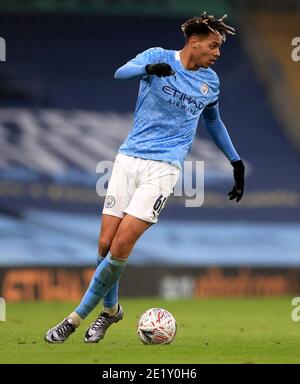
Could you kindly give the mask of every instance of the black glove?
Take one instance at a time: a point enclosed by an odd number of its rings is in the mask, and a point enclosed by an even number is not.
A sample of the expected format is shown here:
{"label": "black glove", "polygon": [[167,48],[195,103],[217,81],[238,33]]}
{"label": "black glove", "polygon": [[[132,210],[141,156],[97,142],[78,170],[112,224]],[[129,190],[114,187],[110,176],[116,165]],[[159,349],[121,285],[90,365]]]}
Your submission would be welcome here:
{"label": "black glove", "polygon": [[243,163],[242,160],[238,160],[231,163],[234,169],[233,170],[234,179],[235,183],[232,190],[228,193],[229,199],[231,200],[236,199],[236,203],[240,201],[243,195],[244,191],[244,178],[245,168]]}
{"label": "black glove", "polygon": [[151,75],[155,75],[159,77],[163,76],[163,77],[175,75],[175,73],[170,65],[166,63],[159,63],[157,64],[147,64],[145,67],[147,74]]}

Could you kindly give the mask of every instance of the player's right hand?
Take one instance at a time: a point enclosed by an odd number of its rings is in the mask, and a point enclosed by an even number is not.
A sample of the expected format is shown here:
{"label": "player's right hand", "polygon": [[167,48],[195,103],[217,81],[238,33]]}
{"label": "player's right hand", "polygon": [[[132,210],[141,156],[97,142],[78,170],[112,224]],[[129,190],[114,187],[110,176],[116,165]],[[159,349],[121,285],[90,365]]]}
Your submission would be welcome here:
{"label": "player's right hand", "polygon": [[155,75],[159,77],[163,77],[175,75],[175,72],[169,64],[165,63],[160,63],[156,64],[147,64],[145,67],[146,72],[150,75]]}

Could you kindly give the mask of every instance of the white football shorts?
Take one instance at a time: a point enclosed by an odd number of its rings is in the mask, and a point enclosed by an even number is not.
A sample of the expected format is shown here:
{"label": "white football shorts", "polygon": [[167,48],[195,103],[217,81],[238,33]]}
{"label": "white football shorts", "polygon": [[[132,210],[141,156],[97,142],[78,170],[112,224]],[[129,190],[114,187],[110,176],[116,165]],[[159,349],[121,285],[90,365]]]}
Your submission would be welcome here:
{"label": "white football shorts", "polygon": [[179,177],[181,171],[179,167],[171,163],[134,157],[118,153],[115,159],[110,180],[109,181],[102,213],[115,216],[122,218],[125,213],[129,214],[147,222],[154,223],[158,222],[158,217],[173,189]]}

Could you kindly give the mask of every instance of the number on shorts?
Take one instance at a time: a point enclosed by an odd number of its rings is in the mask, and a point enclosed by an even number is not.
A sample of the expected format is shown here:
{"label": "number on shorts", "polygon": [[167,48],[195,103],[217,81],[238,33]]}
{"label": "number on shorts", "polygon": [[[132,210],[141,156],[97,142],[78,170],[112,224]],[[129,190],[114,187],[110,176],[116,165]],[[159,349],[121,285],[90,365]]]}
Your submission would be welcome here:
{"label": "number on shorts", "polygon": [[165,202],[167,199],[167,197],[163,197],[163,195],[160,195],[155,202],[153,206],[153,212],[154,216],[158,216],[163,207]]}

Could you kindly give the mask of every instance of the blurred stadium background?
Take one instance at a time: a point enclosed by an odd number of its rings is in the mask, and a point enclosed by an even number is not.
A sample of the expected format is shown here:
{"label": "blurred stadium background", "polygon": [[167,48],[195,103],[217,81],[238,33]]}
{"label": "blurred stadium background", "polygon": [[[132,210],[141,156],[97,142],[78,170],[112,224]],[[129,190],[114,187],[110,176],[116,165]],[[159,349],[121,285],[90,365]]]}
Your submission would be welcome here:
{"label": "blurred stadium background", "polygon": [[182,198],[171,197],[161,215],[159,224],[149,229],[136,245],[121,283],[121,296],[159,296],[163,298],[245,296],[272,296],[299,293],[300,289],[300,126],[300,62],[292,60],[292,39],[300,34],[300,1],[242,1],[150,0],[144,1],[126,0],[0,0],[0,35],[6,41],[6,60],[0,63],[0,293],[8,302],[34,300],[79,300],[85,289],[96,263],[97,243],[103,199],[96,194],[95,186],[99,176],[96,172],[97,163],[102,160],[113,160],[119,146],[130,130],[139,81],[118,82],[112,77],[117,68],[138,53],[152,46],[159,46],[169,49],[180,49],[185,43],[179,27],[188,18],[205,10],[221,16],[226,12],[237,29],[237,38],[230,38],[222,48],[223,54],[215,68],[221,79],[221,113],[235,144],[247,164],[247,183],[245,198],[237,205],[228,201],[226,195],[232,184],[232,170],[227,161],[209,138],[201,121],[189,160],[205,160],[205,202],[201,208],[186,208]]}

